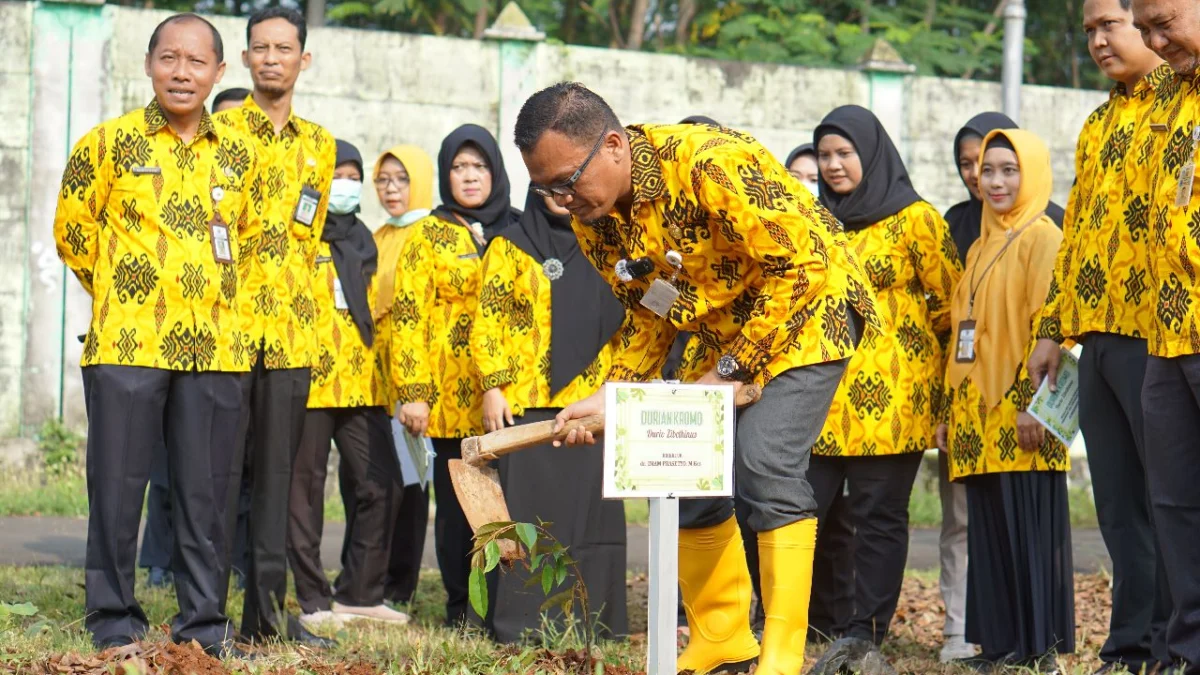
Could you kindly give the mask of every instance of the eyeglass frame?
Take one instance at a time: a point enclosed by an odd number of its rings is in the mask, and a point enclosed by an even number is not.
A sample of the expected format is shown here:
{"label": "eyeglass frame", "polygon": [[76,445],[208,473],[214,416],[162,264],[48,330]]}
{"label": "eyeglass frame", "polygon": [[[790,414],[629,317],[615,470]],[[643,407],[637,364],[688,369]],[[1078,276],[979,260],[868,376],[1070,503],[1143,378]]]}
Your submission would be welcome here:
{"label": "eyeglass frame", "polygon": [[600,149],[609,129],[605,127],[589,154],[575,172],[567,179],[549,186],[543,186],[531,183],[528,187],[530,191],[542,197],[550,198],[574,196],[575,192],[574,186],[597,154]]}
{"label": "eyeglass frame", "polygon": [[[407,176],[402,178],[391,176],[385,177],[381,176],[373,180],[376,189],[386,189],[390,184],[395,184],[397,188],[403,188],[411,185],[411,178]],[[385,182],[381,185],[379,180],[384,180]]]}

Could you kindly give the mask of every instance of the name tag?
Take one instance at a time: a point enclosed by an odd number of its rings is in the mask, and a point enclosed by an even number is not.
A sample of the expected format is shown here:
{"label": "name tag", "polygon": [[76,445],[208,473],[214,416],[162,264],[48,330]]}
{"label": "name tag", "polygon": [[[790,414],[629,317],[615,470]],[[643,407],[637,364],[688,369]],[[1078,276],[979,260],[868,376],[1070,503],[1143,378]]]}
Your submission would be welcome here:
{"label": "name tag", "polygon": [[332,256],[318,256],[315,261],[316,264],[323,264],[327,263],[332,262]]}
{"label": "name tag", "polygon": [[306,226],[311,227],[314,221],[321,196],[318,191],[308,186],[302,188],[301,195],[297,204],[294,215],[294,220],[299,223]]}
{"label": "name tag", "polygon": [[1182,166],[1179,173],[1175,203],[1176,207],[1186,207],[1190,203],[1192,194],[1195,175],[1195,164],[1190,161]]}
{"label": "name tag", "polygon": [[143,175],[161,175],[162,171],[161,167],[155,166],[134,166],[131,170],[134,176]]}
{"label": "name tag", "polygon": [[1155,133],[1166,133],[1168,130],[1167,124],[1157,123],[1150,123],[1150,130]]}
{"label": "name tag", "polygon": [[469,254],[458,255],[458,259],[462,260],[475,259],[479,258],[479,253],[467,253]]}
{"label": "name tag", "polygon": [[973,363],[976,359],[975,345],[976,333],[976,322],[973,320],[965,320],[959,323],[958,332],[958,340],[956,354],[956,362],[961,363]]}

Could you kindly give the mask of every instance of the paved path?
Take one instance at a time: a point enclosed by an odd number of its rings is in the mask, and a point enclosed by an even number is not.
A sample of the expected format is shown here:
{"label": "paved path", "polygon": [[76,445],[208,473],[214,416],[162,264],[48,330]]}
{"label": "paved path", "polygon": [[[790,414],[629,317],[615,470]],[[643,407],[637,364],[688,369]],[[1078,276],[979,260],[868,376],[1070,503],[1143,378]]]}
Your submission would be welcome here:
{"label": "paved path", "polygon": [[[38,517],[0,517],[0,565],[54,565],[83,566],[87,532],[86,521],[81,519]],[[1073,531],[1075,570],[1081,572],[1094,572],[1101,568],[1112,569],[1098,529],[1079,528]],[[937,529],[917,529],[912,532],[907,565],[912,569],[933,569],[938,567]],[[645,527],[630,525],[628,529],[628,565],[631,572],[645,571],[647,565],[648,549],[648,533]],[[338,568],[344,526],[340,523],[328,523],[325,529],[322,545],[322,561],[327,568]],[[425,567],[436,568],[433,546],[433,525],[428,529],[423,561]]]}

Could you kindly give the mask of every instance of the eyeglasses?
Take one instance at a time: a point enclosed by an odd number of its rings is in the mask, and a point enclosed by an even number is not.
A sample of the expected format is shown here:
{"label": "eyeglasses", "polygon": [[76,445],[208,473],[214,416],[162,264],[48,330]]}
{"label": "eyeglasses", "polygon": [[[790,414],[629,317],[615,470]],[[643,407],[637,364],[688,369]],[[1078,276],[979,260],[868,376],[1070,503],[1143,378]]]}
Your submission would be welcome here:
{"label": "eyeglasses", "polygon": [[543,186],[530,183],[529,190],[541,196],[549,198],[575,196],[574,184],[579,180],[586,169],[599,150],[608,130],[604,128],[591,151],[580,166],[568,179],[550,186]]}
{"label": "eyeglasses", "polygon": [[389,185],[395,185],[397,188],[402,189],[409,186],[411,180],[406,176],[402,177],[380,176],[373,181],[377,189],[384,189]]}

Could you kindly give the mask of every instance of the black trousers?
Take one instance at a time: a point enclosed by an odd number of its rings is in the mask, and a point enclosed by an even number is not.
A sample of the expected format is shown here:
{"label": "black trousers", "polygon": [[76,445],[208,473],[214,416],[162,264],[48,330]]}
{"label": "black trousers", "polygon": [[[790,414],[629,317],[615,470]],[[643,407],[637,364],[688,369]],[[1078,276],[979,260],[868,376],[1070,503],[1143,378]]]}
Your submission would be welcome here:
{"label": "black trousers", "polygon": [[831,640],[839,638],[847,631],[854,612],[855,578],[854,554],[855,532],[852,522],[848,499],[844,489],[837,489],[826,515],[819,522],[819,532],[814,559],[813,578],[809,614],[809,640]]}
{"label": "black trousers", "polygon": [[833,504],[842,493],[844,484],[849,483],[849,493],[846,498],[854,529],[853,557],[854,583],[854,613],[845,630],[845,635],[881,643],[885,638],[899,598],[908,551],[909,497],[921,462],[922,452],[870,457],[848,457],[812,456],[808,476],[817,500],[819,529]]}
{"label": "black trousers", "polygon": [[[250,639],[287,636],[285,601],[287,590],[287,538],[292,466],[302,435],[310,383],[310,369],[267,370],[263,362],[263,352],[260,348],[254,369],[244,381],[243,391],[242,442],[237,444],[246,459],[250,490],[250,509],[248,526],[249,554],[241,629],[242,636]],[[239,472],[228,495],[229,529],[234,531],[241,476]],[[240,471],[244,458],[240,453],[235,462],[235,468]]]}
{"label": "black trousers", "polygon": [[1168,653],[1172,660],[1188,663],[1186,673],[1200,673],[1200,577],[1196,573],[1200,566],[1200,492],[1197,488],[1200,483],[1200,354],[1169,359],[1152,356],[1148,358],[1142,397],[1145,428],[1146,471],[1158,545],[1162,554],[1174,608],[1167,631]]}
{"label": "black trousers", "polygon": [[148,489],[146,495],[146,521],[141,543],[140,566],[144,568],[171,569],[171,552],[174,546],[174,532],[171,526],[170,496],[167,451],[164,443],[154,449],[151,465]]}
{"label": "black trousers", "polygon": [[1124,663],[1133,672],[1166,660],[1166,628],[1172,608],[1161,555],[1155,540],[1144,462],[1142,390],[1147,358],[1147,341],[1113,334],[1092,333],[1084,338],[1080,369],[1080,425],[1085,437],[1099,526],[1113,563],[1112,610],[1109,635],[1099,654],[1104,662]]}
{"label": "black trousers", "polygon": [[[393,489],[397,476],[397,468],[388,415],[382,407],[309,409],[306,415],[300,448],[294,463],[289,507],[288,556],[294,578],[298,602],[305,614],[331,609],[331,599],[348,606],[374,606],[382,603],[395,503]],[[352,472],[355,489],[355,527],[346,530],[343,569],[331,589],[319,556],[324,520],[324,493],[330,449],[334,440],[341,456],[340,471]]]}
{"label": "black trousers", "polygon": [[155,451],[165,440],[171,496],[171,514],[175,535],[172,554],[175,586],[179,612],[172,621],[172,637],[177,641],[195,640],[204,647],[220,644],[232,637],[232,629],[224,612],[221,568],[225,558],[224,495],[229,486],[238,424],[242,374],[214,372],[180,372],[131,366],[101,365],[82,369],[89,424],[87,447],[87,478],[89,517],[85,569],[85,624],[97,644],[110,639],[139,639],[148,629],[147,617],[134,596],[135,562],[143,500]]}
{"label": "black trousers", "polygon": [[[384,585],[384,599],[399,604],[411,603],[417,590],[425,545],[429,511],[429,492],[418,484],[403,486],[399,478],[395,488],[396,512],[391,524],[390,549]],[[341,555],[342,564],[345,568],[349,553],[349,546],[354,528],[355,500],[355,485],[352,472],[347,470],[344,458],[339,467],[339,485],[346,515],[346,534]]]}
{"label": "black trousers", "polygon": [[447,596],[446,607],[446,625],[457,626],[466,622],[468,611],[468,583],[470,572],[470,553],[473,543],[473,533],[454,491],[448,468],[449,459],[461,459],[461,439],[435,439],[433,444],[436,455],[433,475],[436,508],[435,521],[435,546],[437,559]]}

